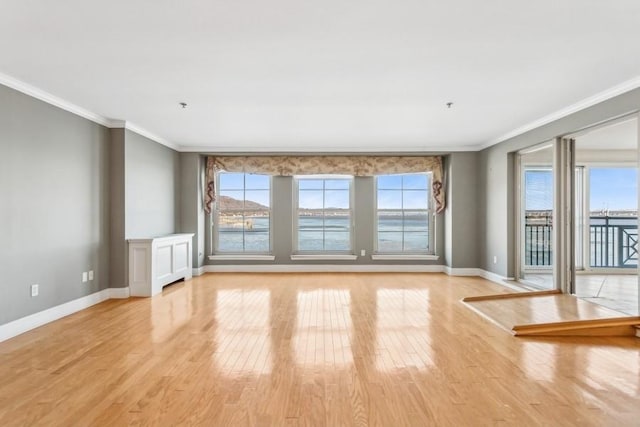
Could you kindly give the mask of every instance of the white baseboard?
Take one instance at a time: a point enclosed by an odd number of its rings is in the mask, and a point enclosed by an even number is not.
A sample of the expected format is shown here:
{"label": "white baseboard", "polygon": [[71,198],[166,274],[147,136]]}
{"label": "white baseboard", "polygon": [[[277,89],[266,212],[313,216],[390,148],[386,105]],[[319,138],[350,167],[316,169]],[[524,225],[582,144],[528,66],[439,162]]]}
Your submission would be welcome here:
{"label": "white baseboard", "polygon": [[103,290],[36,313],[15,320],[0,326],[0,342],[1,342],[43,325],[59,319],[92,306],[112,298],[128,298],[129,294],[129,288],[108,288]]}
{"label": "white baseboard", "polygon": [[480,269],[478,269],[481,274],[479,274],[480,277],[516,291],[522,291],[524,288],[513,284],[508,282],[514,282],[516,278],[501,276],[492,272]]}
{"label": "white baseboard", "polygon": [[476,268],[452,268],[445,265],[445,273],[451,276],[477,276],[482,277],[483,270]]}
{"label": "white baseboard", "polygon": [[276,273],[297,272],[444,272],[445,266],[441,265],[377,265],[379,264],[357,265],[352,264],[346,265],[310,264],[285,264],[275,265],[271,264],[259,265],[256,264],[252,265],[207,265],[203,267],[204,272],[252,272]]}
{"label": "white baseboard", "polygon": [[130,288],[128,287],[123,287],[121,288],[108,288],[109,292],[109,298],[114,299],[125,299],[130,297]]}
{"label": "white baseboard", "polygon": [[491,281],[502,284],[506,281],[512,281],[516,279],[507,277],[485,270],[481,269],[478,269],[479,273],[480,273],[479,276]]}
{"label": "white baseboard", "polygon": [[497,274],[477,268],[453,268],[443,265],[424,265],[418,264],[406,265],[383,265],[377,264],[357,265],[351,264],[347,265],[311,264],[245,264],[243,265],[206,265],[194,270],[194,276],[209,273],[223,272],[254,273],[321,272],[419,272],[442,273],[452,276],[474,276],[481,277],[507,287],[516,288],[506,282],[513,279],[501,276]]}
{"label": "white baseboard", "polygon": [[[302,265],[296,264],[276,265],[271,264],[267,265],[208,265],[193,269],[193,276],[198,276],[205,273],[220,272],[355,272],[416,272],[445,273],[451,276],[478,276],[513,289],[520,289],[508,283],[511,279],[485,270],[474,268],[453,268],[443,265],[381,265],[377,264],[361,265],[316,265],[310,264]],[[129,298],[131,292],[127,286],[120,288],[109,288],[16,320],[0,326],[0,342],[1,342],[38,327],[89,307],[109,299],[120,299]]]}
{"label": "white baseboard", "polygon": [[515,280],[512,278],[504,277],[492,272],[487,271],[479,268],[455,268],[445,267],[445,273],[451,276],[473,276],[480,277],[493,282],[502,286],[506,287],[515,291],[522,291],[523,288],[508,282],[512,282]]}

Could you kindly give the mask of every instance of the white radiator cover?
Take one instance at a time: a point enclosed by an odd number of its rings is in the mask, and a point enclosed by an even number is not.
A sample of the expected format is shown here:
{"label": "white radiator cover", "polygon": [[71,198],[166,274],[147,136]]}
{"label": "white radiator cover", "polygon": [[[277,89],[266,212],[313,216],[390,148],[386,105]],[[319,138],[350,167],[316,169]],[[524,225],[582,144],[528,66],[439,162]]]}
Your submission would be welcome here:
{"label": "white radiator cover", "polygon": [[146,297],[154,296],[162,291],[163,286],[183,278],[188,281],[192,276],[192,239],[194,234],[185,233],[145,239],[129,239],[129,284],[131,296]]}

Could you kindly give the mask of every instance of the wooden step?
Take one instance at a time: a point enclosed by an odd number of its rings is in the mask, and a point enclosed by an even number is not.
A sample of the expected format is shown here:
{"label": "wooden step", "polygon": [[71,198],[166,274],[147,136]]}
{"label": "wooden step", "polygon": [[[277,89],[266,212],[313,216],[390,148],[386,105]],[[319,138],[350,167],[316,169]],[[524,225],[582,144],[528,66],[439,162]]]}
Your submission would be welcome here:
{"label": "wooden step", "polygon": [[497,294],[483,295],[466,297],[461,300],[466,303],[471,302],[486,301],[503,299],[520,298],[543,296],[559,294],[562,292],[559,290],[544,290],[540,291],[530,291],[511,293]]}
{"label": "wooden step", "polygon": [[635,328],[640,324],[640,316],[626,316],[619,312],[570,295],[560,293],[556,291],[536,291],[534,292],[508,293],[467,297],[463,299],[462,303],[486,319],[516,336],[640,336],[640,329]]}
{"label": "wooden step", "polygon": [[583,320],[561,322],[545,323],[522,325],[515,325],[512,329],[512,333],[517,336],[630,336],[637,335],[639,331],[640,317],[633,317],[629,317]]}

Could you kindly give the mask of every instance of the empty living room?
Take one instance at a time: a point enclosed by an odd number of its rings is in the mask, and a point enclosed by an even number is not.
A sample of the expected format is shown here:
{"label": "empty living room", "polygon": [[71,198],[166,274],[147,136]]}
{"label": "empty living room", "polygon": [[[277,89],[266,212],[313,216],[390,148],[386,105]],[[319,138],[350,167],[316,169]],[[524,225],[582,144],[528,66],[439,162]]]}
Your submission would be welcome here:
{"label": "empty living room", "polygon": [[515,2],[506,0],[301,2],[291,1],[86,1],[1,0],[0,5],[0,426],[474,426],[479,425],[637,426],[640,422],[640,274],[638,267],[640,95],[640,3],[632,0]]}

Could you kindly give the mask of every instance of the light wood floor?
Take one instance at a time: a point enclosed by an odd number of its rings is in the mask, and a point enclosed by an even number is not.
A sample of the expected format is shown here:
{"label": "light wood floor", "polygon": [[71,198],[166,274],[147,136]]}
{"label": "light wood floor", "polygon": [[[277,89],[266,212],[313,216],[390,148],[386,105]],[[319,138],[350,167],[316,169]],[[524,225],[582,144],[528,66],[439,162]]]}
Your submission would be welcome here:
{"label": "light wood floor", "polygon": [[[637,274],[611,274],[607,275],[591,273],[580,273],[576,275],[576,287],[575,292],[577,296],[593,303],[630,315],[640,315],[640,288]],[[541,289],[551,289],[553,286],[551,273],[527,273],[525,279],[527,283]],[[635,273],[636,269],[630,270]]]}
{"label": "light wood floor", "polygon": [[552,336],[563,335],[604,335],[608,336],[621,335],[636,335],[636,325],[640,325],[640,316],[626,316],[625,314],[585,300],[572,295],[564,294],[554,290],[547,291],[521,292],[509,295],[499,294],[477,297],[467,297],[462,299],[469,307],[497,325],[517,335],[528,334]]}
{"label": "light wood floor", "polygon": [[477,278],[454,278],[439,274],[211,274],[168,288],[156,298],[108,301],[0,344],[0,426],[27,425],[269,425],[380,425],[384,426],[473,425],[638,425],[640,418],[640,340],[636,338],[515,338],[463,305],[462,297],[506,291],[501,287]]}

